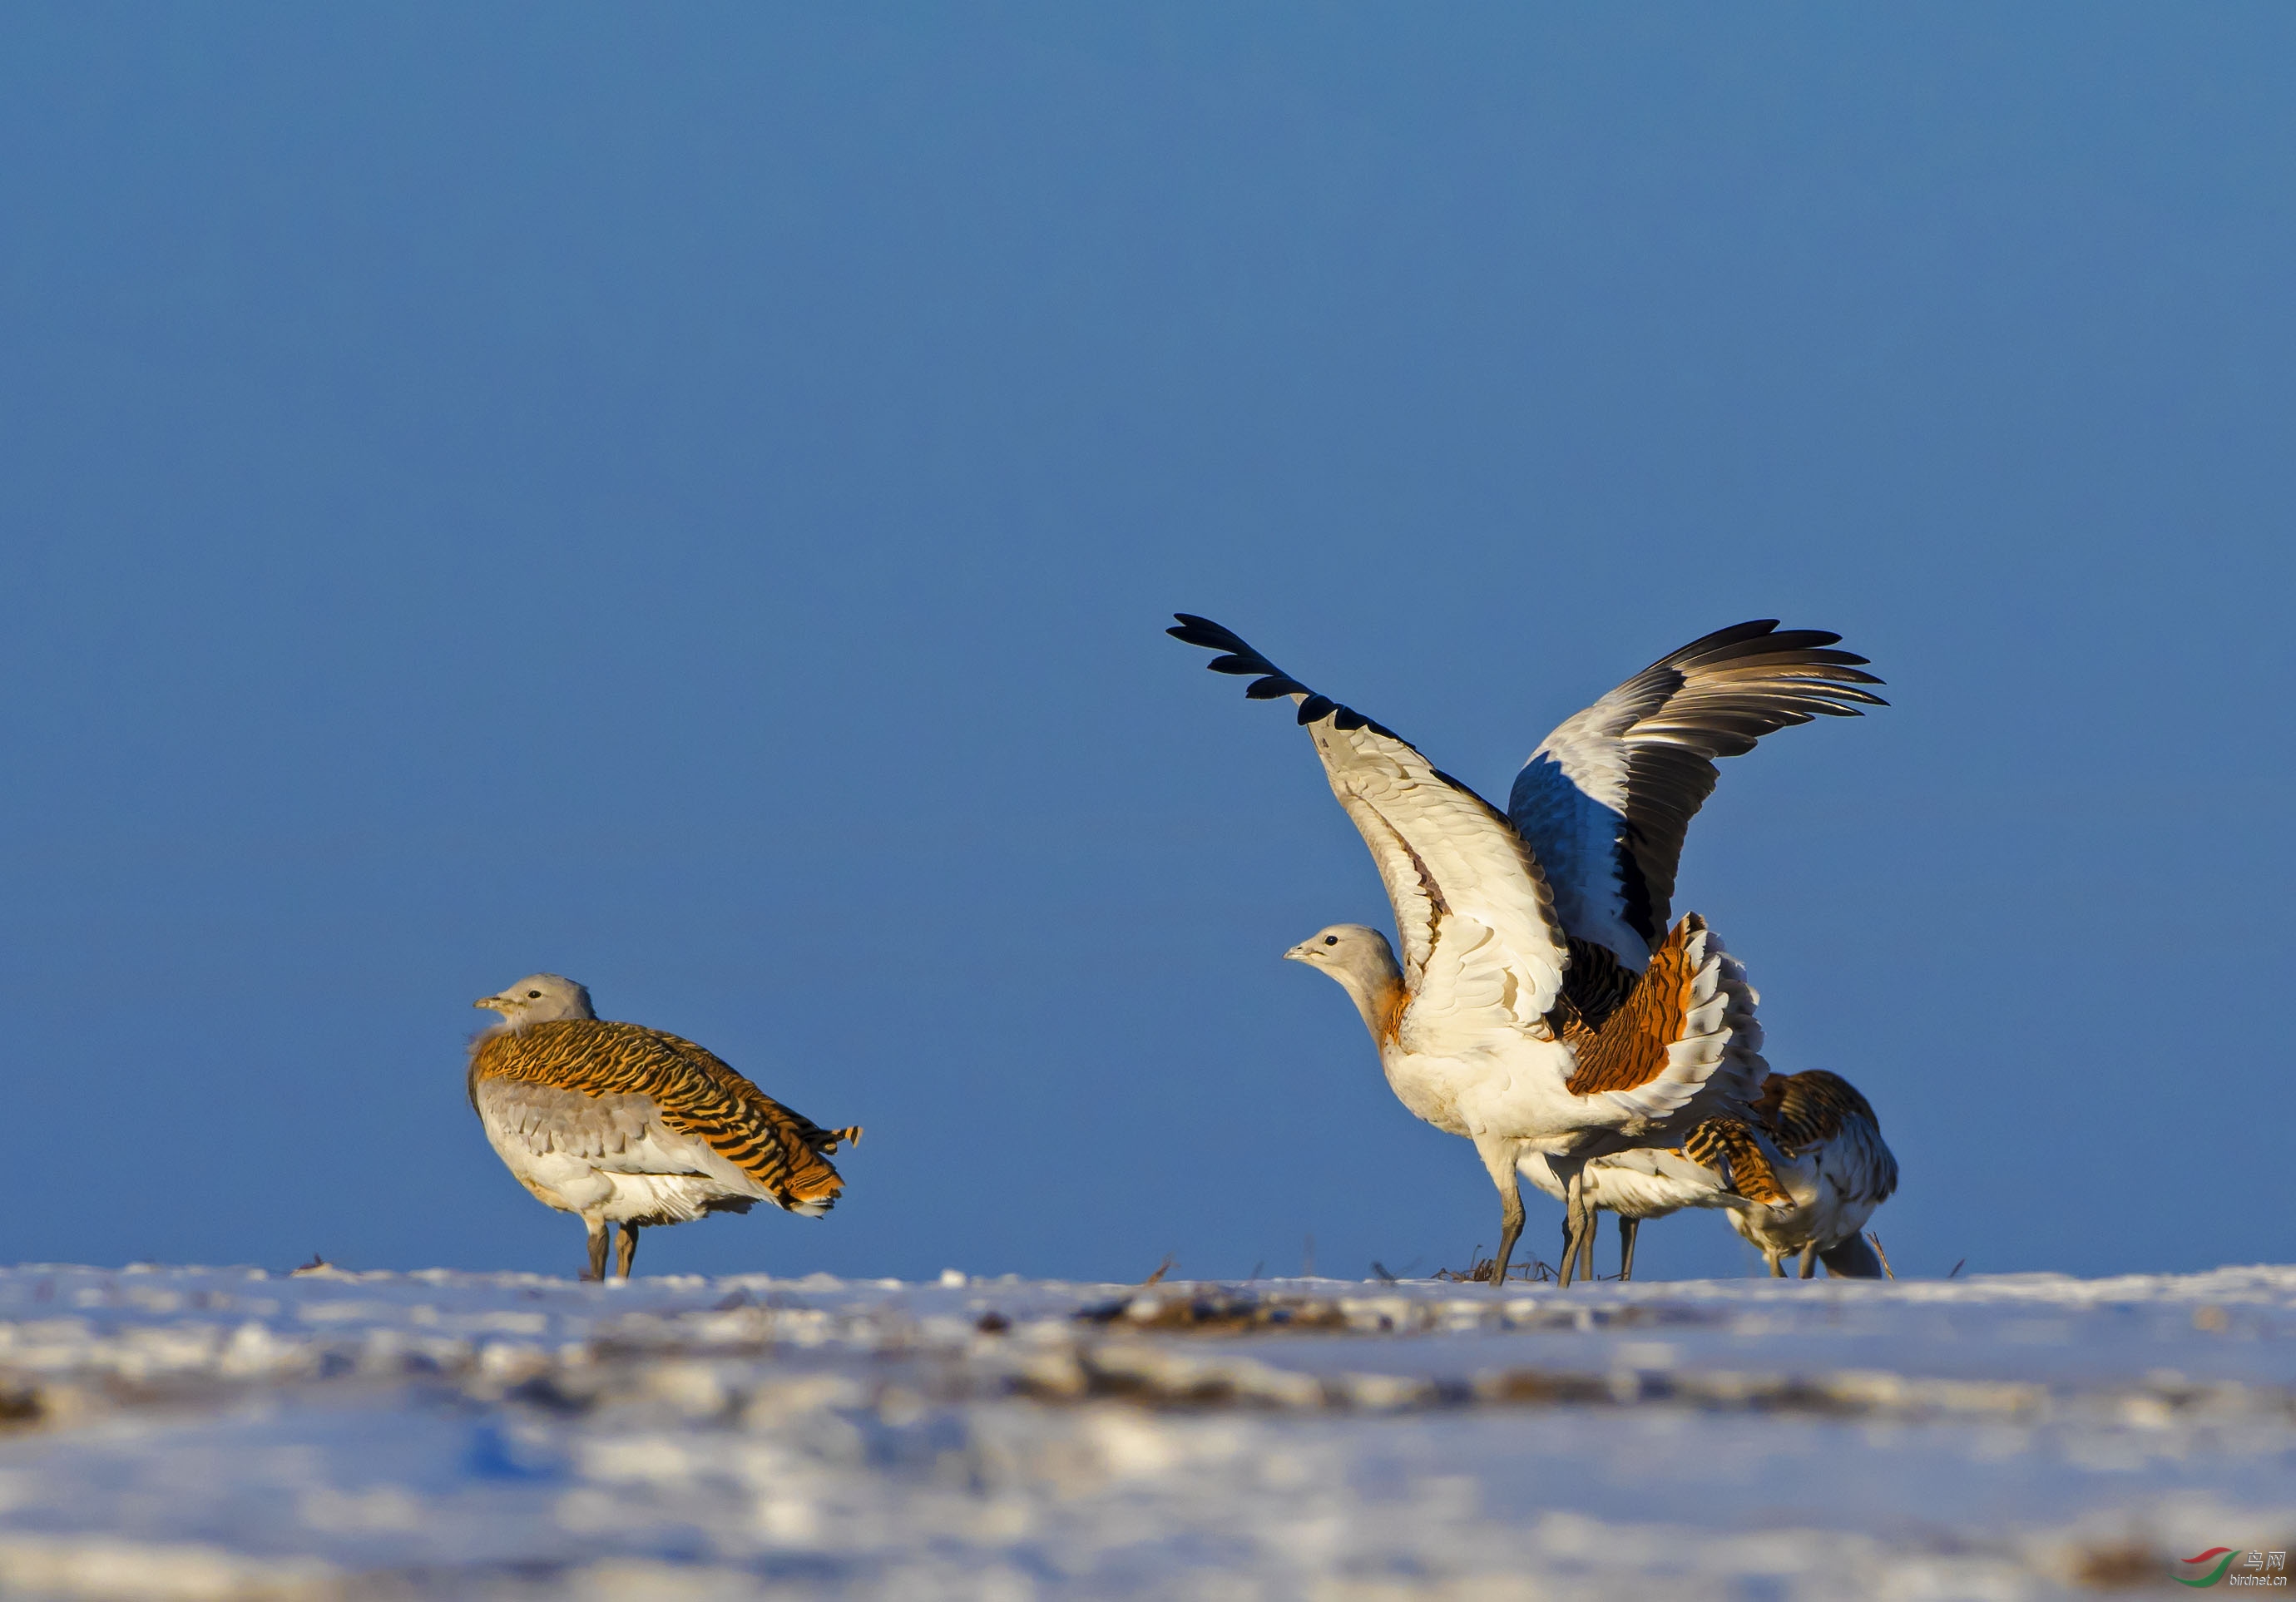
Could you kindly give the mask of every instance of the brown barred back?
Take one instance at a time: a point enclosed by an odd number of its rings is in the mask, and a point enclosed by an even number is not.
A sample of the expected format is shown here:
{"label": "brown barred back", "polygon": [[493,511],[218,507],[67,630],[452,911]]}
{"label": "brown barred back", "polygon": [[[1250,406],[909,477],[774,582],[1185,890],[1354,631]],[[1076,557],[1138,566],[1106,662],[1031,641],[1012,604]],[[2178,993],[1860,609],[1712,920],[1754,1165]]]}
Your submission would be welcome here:
{"label": "brown barred back", "polygon": [[531,1025],[522,1032],[504,1031],[482,1039],[472,1054],[470,1074],[472,1092],[480,1078],[516,1080],[594,1095],[636,1094],[650,1098],[668,1126],[701,1140],[754,1179],[782,1206],[800,1201],[827,1207],[842,1189],[842,1179],[824,1158],[842,1142],[859,1140],[859,1127],[826,1131],[770,1098],[706,1049],[680,1037],[633,1024],[592,1019],[568,1019]]}
{"label": "brown barred back", "polygon": [[1731,1189],[1748,1199],[1767,1205],[1789,1206],[1792,1201],[1746,1123],[1735,1118],[1719,1117],[1706,1120],[1690,1131],[1679,1149],[1685,1157],[1721,1174]]}
{"label": "brown barred back", "polygon": [[1849,1119],[1863,1118],[1879,1133],[1878,1120],[1862,1094],[1841,1076],[1824,1070],[1809,1070],[1792,1075],[1772,1075],[1766,1083],[1755,1114],[1789,1152],[1796,1153],[1835,1138]]}
{"label": "brown barred back", "polygon": [[[1591,1023],[1569,988],[1546,1018],[1561,1039],[1573,1049],[1578,1065],[1566,1088],[1577,1095],[1635,1089],[1656,1078],[1668,1065],[1668,1047],[1680,1038],[1685,1018],[1696,1004],[1693,993],[1698,971],[1687,952],[1690,940],[1707,927],[1694,913],[1682,918],[1652,957],[1645,970],[1626,993],[1596,1024]],[[1588,987],[1598,994],[1619,988],[1613,981]],[[1581,960],[1581,950],[1574,943],[1573,965]]]}

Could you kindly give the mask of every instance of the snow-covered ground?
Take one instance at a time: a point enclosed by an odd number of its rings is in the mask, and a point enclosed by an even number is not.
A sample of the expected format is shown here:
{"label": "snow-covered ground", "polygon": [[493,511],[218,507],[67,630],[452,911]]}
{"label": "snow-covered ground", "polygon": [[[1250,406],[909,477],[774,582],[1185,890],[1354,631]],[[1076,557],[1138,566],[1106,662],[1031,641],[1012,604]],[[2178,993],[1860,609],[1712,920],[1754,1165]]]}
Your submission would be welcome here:
{"label": "snow-covered ground", "polygon": [[2169,1594],[2169,1560],[2216,1547],[2288,1551],[2296,1539],[2296,1268],[2092,1280],[2029,1275],[1913,1283],[1714,1281],[1574,1288],[1291,1280],[1128,1287],[944,1276],[942,1283],[668,1278],[599,1287],[533,1276],[24,1267],[0,1274],[0,1594],[81,1598],[1488,1598],[1506,1597],[2031,1598],[2118,1584]]}

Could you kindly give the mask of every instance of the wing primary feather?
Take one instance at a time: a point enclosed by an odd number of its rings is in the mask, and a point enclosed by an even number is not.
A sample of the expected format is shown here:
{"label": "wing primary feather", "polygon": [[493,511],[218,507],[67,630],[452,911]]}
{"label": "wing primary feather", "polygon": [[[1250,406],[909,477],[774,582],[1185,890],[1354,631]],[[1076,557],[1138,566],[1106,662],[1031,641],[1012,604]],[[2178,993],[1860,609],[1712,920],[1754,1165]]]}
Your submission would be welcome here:
{"label": "wing primary feather", "polygon": [[[1394,911],[1406,984],[1426,1016],[1440,1016],[1452,1002],[1429,1003],[1427,985],[1464,986],[1460,1009],[1528,1008],[1514,1023],[1537,1022],[1551,1006],[1570,959],[1538,861],[1508,818],[1464,784],[1434,768],[1411,742],[1365,715],[1307,688],[1227,628],[1196,615],[1179,613],[1168,633],[1187,643],[1224,653],[1207,665],[1218,672],[1264,674],[1246,692],[1254,699],[1288,693],[1299,699],[1298,722],[1310,731],[1336,797],[1357,826],[1378,866]],[[1454,918],[1459,923],[1448,977],[1430,980],[1426,966]]]}
{"label": "wing primary feather", "polygon": [[1283,672],[1231,630],[1194,614],[1175,613],[1177,624],[1165,632],[1185,642],[1224,652],[1206,666],[1210,671],[1233,675],[1260,675],[1245,691],[1249,699],[1270,699],[1294,694],[1310,694],[1306,686]]}
{"label": "wing primary feather", "polygon": [[1638,970],[1666,935],[1681,846],[1688,825],[1716,785],[1718,759],[1746,754],[1767,734],[1823,716],[1847,717],[1888,703],[1866,686],[1882,684],[1861,655],[1833,649],[1841,636],[1825,629],[1779,630],[1775,619],[1756,619],[1712,632],[1658,659],[1553,730],[1517,776],[1507,813],[1547,870],[1563,927],[1572,936],[1606,947]]}

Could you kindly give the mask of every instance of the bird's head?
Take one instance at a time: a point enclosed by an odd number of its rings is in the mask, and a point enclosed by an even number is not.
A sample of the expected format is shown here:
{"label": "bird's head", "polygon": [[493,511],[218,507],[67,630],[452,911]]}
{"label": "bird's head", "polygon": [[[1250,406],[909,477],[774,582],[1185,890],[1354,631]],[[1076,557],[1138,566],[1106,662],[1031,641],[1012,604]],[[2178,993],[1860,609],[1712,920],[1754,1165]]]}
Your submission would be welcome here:
{"label": "bird's head", "polygon": [[1403,998],[1403,977],[1387,937],[1376,929],[1356,924],[1331,925],[1283,953],[1284,957],[1323,971],[1349,992],[1375,1038],[1390,1034]]}
{"label": "bird's head", "polygon": [[556,974],[541,973],[529,976],[496,994],[480,998],[472,1004],[477,1008],[500,1012],[508,1028],[517,1032],[535,1024],[571,1019],[591,1019],[595,1018],[586,986]]}
{"label": "bird's head", "polygon": [[1378,930],[1357,923],[1329,926],[1283,953],[1285,960],[1300,961],[1331,971],[1336,978],[1340,972],[1352,970],[1369,963],[1373,968],[1395,966],[1391,948],[1386,937]]}

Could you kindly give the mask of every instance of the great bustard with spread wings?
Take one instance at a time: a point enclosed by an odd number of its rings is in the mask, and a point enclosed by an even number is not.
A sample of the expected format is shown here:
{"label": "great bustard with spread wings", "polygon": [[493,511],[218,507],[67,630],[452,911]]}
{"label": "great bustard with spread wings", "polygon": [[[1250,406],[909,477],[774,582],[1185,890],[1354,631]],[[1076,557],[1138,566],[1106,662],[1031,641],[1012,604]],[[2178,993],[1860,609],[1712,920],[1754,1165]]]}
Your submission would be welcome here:
{"label": "great bustard with spread wings", "polygon": [[1822,712],[1848,715],[1873,698],[1855,656],[1823,650],[1839,636],[1773,633],[1771,622],[1722,631],[1656,664],[1556,730],[1517,780],[1512,819],[1439,770],[1402,737],[1289,676],[1228,629],[1182,613],[1173,636],[1219,652],[1213,671],[1254,676],[1250,699],[1290,698],[1314,740],[1334,793],[1370,848],[1388,893],[1405,955],[1364,925],[1333,925],[1285,954],[1324,969],[1350,994],[1375,1042],[1390,1085],[1415,1116],[1472,1140],[1503,1201],[1502,1231],[1489,1275],[1502,1281],[1523,1223],[1517,1165],[1542,1157],[1551,1164],[1644,1143],[1711,1116],[1750,1108],[1767,1075],[1753,1021],[1755,996],[1699,918],[1669,920],[1682,830],[1714,784],[1713,757],[1749,750],[1761,734]]}
{"label": "great bustard with spread wings", "polygon": [[[1717,760],[1750,752],[1763,736],[1820,715],[1855,716],[1866,706],[1883,706],[1864,657],[1834,649],[1841,636],[1823,630],[1779,630],[1775,619],[1738,624],[1700,638],[1654,662],[1552,730],[1515,777],[1508,815],[1549,876],[1558,919],[1584,959],[1636,972],[1661,945],[1687,825],[1719,781]],[[1595,1217],[1611,1210],[1620,1221],[1622,1277],[1630,1277],[1638,1223],[1686,1207],[1722,1208],[1742,1233],[1765,1214],[1775,1226],[1792,1189],[1784,1177],[1761,1174],[1762,1151],[1740,1137],[1756,1109],[1734,1102],[1734,1082],[1710,1088],[1671,1122],[1677,1130],[1697,1124],[1675,1148],[1610,1140],[1589,1143],[1567,1160],[1527,1158],[1522,1173],[1567,1206],[1562,1278],[1591,1277]],[[1708,1162],[1728,1140],[1741,1151],[1734,1167],[1720,1171]],[[1761,1028],[1749,1017],[1744,1044],[1758,1052]]]}
{"label": "great bustard with spread wings", "polygon": [[668,1032],[596,1018],[586,988],[561,976],[537,973],[473,1005],[501,1013],[504,1022],[478,1036],[471,1049],[467,1090],[491,1145],[521,1183],[546,1206],[581,1216],[588,1236],[587,1279],[603,1279],[609,1234],[619,1223],[618,1270],[629,1278],[640,1228],[685,1222],[716,1212],[746,1213],[759,1200],[805,1216],[819,1217],[832,1206],[844,1183],[827,1158],[841,1143],[859,1140],[860,1127],[824,1130],[775,1100],[712,1053]]}

